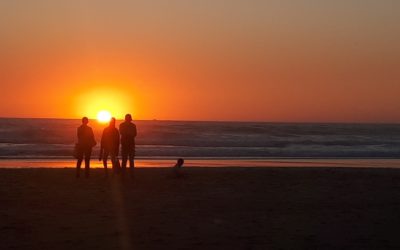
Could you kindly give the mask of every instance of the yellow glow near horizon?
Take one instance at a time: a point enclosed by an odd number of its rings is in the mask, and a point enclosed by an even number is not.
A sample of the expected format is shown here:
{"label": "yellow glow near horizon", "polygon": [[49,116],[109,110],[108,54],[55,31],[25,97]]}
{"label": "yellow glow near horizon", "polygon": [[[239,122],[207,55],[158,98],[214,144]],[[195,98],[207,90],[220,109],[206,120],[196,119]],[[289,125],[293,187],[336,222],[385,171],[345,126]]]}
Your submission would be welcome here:
{"label": "yellow glow near horizon", "polygon": [[123,92],[113,88],[95,88],[95,89],[85,92],[79,96],[77,100],[76,105],[77,114],[82,117],[86,116],[90,118],[97,118],[98,121],[103,123],[108,122],[111,118],[111,116],[117,119],[122,119],[126,113],[135,113],[132,100]]}
{"label": "yellow glow near horizon", "polygon": [[101,111],[99,111],[97,115],[97,120],[101,123],[106,123],[110,121],[111,119],[111,113],[109,111],[103,110]]}

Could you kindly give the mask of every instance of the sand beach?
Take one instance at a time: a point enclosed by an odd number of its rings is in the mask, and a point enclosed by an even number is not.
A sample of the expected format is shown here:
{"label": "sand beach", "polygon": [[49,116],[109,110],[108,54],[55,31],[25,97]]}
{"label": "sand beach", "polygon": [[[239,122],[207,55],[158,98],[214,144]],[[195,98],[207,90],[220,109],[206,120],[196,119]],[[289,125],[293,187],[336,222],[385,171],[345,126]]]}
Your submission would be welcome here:
{"label": "sand beach", "polygon": [[170,168],[137,168],[134,179],[116,177],[105,179],[102,169],[93,169],[89,179],[75,179],[73,169],[0,169],[0,240],[2,249],[394,249],[400,247],[400,240],[397,229],[400,224],[400,171],[396,169],[354,168],[273,168],[203,168],[196,167],[185,169],[186,178],[176,179],[170,177]]}

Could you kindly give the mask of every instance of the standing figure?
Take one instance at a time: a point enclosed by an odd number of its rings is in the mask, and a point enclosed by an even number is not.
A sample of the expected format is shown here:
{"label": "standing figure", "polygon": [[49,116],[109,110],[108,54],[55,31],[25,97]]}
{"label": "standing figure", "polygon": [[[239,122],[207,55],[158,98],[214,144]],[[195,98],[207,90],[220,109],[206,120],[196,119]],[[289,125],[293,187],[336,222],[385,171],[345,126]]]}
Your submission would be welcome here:
{"label": "standing figure", "polygon": [[85,161],[85,177],[87,178],[89,177],[90,161],[92,149],[96,144],[92,128],[87,125],[89,121],[87,117],[83,117],[82,120],[82,125],[77,128],[77,135],[78,139],[77,148],[77,164],[76,166],[77,170],[76,175],[77,179],[80,175],[80,171],[81,165],[84,157]]}
{"label": "standing figure", "polygon": [[118,160],[117,155],[118,157],[119,149],[120,137],[118,129],[115,126],[116,121],[114,117],[110,121],[109,126],[104,129],[103,132],[101,139],[101,146],[99,160],[103,160],[103,164],[105,171],[106,176],[108,176],[107,164],[108,156],[110,156],[112,165],[113,172],[115,173],[118,171],[119,167]]}
{"label": "standing figure", "polygon": [[121,142],[122,166],[122,170],[125,171],[126,169],[127,161],[129,157],[129,160],[130,169],[132,172],[134,168],[135,146],[135,138],[137,134],[136,126],[132,121],[132,117],[130,114],[126,114],[125,117],[125,122],[121,123],[119,127],[119,131],[121,135]]}

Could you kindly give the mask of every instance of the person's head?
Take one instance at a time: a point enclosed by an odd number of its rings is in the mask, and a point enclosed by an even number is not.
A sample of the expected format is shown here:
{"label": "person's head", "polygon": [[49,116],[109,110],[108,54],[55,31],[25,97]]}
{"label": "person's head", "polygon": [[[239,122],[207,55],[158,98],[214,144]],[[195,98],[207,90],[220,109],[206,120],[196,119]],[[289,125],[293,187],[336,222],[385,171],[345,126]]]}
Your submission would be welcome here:
{"label": "person's head", "polygon": [[177,165],[180,166],[182,166],[184,163],[184,159],[180,158],[177,160]]}
{"label": "person's head", "polygon": [[112,117],[109,123],[110,128],[111,127],[115,127],[116,119],[113,117]]}
{"label": "person's head", "polygon": [[132,121],[132,117],[131,114],[126,114],[125,117],[125,121],[130,122]]}
{"label": "person's head", "polygon": [[89,122],[88,118],[87,117],[83,117],[82,119],[82,123],[83,125],[87,125]]}

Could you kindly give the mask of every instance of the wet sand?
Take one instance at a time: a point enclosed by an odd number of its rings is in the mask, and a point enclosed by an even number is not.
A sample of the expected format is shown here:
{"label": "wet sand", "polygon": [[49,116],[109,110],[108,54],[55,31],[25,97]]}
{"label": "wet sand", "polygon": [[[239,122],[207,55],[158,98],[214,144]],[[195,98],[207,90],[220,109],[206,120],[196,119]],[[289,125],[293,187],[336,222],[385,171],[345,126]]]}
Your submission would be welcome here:
{"label": "wet sand", "polygon": [[[400,168],[400,159],[390,158],[304,158],[230,158],[218,157],[216,158],[185,158],[185,167],[230,167],[279,167],[283,168],[290,167],[310,167],[315,167],[319,168],[324,167],[347,168]],[[47,159],[0,159],[0,168],[70,168],[76,166],[76,160],[71,158]],[[135,166],[142,168],[168,168],[172,166],[176,163],[176,158],[153,158],[135,158]],[[91,159],[91,168],[103,168],[102,162],[98,161],[95,157]]]}
{"label": "wet sand", "polygon": [[345,249],[387,249],[400,247],[398,232],[400,225],[400,169],[350,168],[185,168],[185,178],[175,179],[170,177],[170,168],[138,168],[134,180],[116,177],[104,179],[102,169],[92,170],[90,179],[75,179],[73,169],[0,169],[0,235],[1,249]]}

